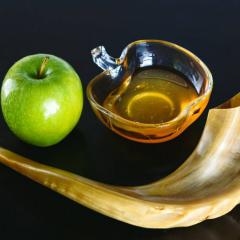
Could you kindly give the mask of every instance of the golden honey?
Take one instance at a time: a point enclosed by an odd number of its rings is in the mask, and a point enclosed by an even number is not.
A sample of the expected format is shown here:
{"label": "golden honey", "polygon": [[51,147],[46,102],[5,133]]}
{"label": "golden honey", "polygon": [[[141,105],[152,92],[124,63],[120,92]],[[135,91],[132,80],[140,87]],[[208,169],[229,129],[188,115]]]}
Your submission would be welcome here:
{"label": "golden honey", "polygon": [[137,122],[151,124],[156,124],[166,122],[171,120],[178,116],[181,111],[192,101],[198,97],[197,93],[191,82],[183,76],[178,73],[162,68],[143,68],[135,72],[135,73],[131,78],[125,79],[119,87],[111,92],[104,101],[103,106],[107,109],[126,119]]}

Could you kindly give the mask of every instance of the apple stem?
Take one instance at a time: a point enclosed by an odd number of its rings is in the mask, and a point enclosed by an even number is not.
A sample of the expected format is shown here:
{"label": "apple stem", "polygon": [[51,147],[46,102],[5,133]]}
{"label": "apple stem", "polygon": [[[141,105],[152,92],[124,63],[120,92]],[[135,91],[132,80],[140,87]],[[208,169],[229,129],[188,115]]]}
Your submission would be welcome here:
{"label": "apple stem", "polygon": [[38,78],[40,79],[42,76],[45,68],[49,60],[49,56],[45,56],[41,64],[40,68],[38,72]]}

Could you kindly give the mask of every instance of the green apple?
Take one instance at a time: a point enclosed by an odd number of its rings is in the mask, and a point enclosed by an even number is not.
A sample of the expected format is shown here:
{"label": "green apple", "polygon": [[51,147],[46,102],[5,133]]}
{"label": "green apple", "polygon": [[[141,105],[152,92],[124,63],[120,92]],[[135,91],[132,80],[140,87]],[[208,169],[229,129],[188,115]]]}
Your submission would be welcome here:
{"label": "green apple", "polygon": [[64,60],[55,56],[47,54],[35,54],[23,58],[16,62],[8,71],[4,79],[1,90],[1,103],[3,115],[6,122],[13,133],[25,142],[38,146],[48,146],[53,145],[59,142],[68,135],[77,123],[80,117],[83,105],[83,94],[81,82],[79,77],[72,67]]}

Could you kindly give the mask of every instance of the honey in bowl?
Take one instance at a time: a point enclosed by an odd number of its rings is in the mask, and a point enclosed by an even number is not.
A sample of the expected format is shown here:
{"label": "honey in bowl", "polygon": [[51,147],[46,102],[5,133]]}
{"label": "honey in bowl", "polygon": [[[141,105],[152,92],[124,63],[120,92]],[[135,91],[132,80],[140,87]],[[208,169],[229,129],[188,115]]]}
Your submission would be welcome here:
{"label": "honey in bowl", "polygon": [[113,58],[107,52],[104,46],[98,46],[91,51],[94,63],[104,70],[104,71],[93,78],[88,85],[87,90],[87,96],[93,110],[100,121],[106,125],[109,129],[126,138],[134,141],[146,143],[158,143],[168,141],[178,136],[200,116],[204,110],[208,102],[212,90],[213,80],[210,72],[205,64],[196,56],[186,49],[175,44],[160,40],[139,40],[127,45],[122,52],[119,58]]}
{"label": "honey in bowl", "polygon": [[198,97],[197,92],[191,82],[184,76],[176,71],[174,71],[158,67],[152,67],[150,68],[142,68],[136,71],[130,79],[125,79],[119,87],[111,92],[106,98],[103,104],[104,107],[109,110],[126,119],[137,122],[151,124],[156,124],[166,122],[171,120],[178,116],[181,111],[192,101]]}

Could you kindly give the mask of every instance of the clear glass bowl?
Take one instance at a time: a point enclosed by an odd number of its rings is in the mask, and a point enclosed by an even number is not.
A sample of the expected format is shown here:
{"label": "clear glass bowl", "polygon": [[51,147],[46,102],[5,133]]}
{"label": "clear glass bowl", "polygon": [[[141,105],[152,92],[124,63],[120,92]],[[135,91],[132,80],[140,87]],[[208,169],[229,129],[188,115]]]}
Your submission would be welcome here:
{"label": "clear glass bowl", "polygon": [[[104,70],[104,71],[91,80],[87,87],[87,96],[93,110],[99,119],[109,128],[116,133],[124,137],[135,141],[147,143],[156,143],[171,140],[180,134],[201,115],[207,104],[212,90],[213,83],[212,76],[209,70],[203,62],[191,52],[175,44],[169,42],[158,40],[140,40],[129,44],[123,51],[120,58],[114,58],[108,55],[104,47],[100,46],[92,50],[93,61]],[[121,85],[124,79],[131,77],[137,69],[150,66],[159,67],[165,67],[176,70],[186,76],[192,83],[198,93],[198,97],[191,102],[173,119],[169,121],[161,123],[153,124],[137,122],[126,119],[103,107],[103,102],[110,93]]]}

